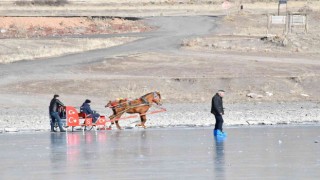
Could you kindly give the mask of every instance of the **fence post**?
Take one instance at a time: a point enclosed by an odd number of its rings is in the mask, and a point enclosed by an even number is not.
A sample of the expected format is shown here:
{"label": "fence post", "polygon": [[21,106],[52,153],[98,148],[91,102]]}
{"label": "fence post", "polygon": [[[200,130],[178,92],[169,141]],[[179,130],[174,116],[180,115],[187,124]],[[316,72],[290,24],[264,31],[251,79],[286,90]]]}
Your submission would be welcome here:
{"label": "fence post", "polygon": [[267,17],[267,23],[268,21],[267,28],[267,36],[269,34],[270,22],[270,14],[268,14]]}
{"label": "fence post", "polygon": [[308,16],[309,15],[305,14],[305,29],[306,35],[308,32]]}

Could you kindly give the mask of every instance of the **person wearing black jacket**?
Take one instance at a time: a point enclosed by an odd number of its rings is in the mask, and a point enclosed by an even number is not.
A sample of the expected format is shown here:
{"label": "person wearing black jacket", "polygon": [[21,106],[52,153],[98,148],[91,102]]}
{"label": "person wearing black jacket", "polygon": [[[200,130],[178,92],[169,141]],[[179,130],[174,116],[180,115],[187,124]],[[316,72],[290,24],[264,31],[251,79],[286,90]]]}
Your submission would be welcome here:
{"label": "person wearing black jacket", "polygon": [[49,109],[49,113],[51,117],[51,121],[50,124],[51,128],[51,132],[57,132],[54,129],[54,125],[57,120],[58,123],[58,127],[59,125],[60,132],[65,132],[64,127],[63,129],[61,119],[59,115],[59,109],[60,107],[64,107],[64,104],[58,99],[59,95],[55,94],[53,98],[50,103]]}
{"label": "person wearing black jacket", "polygon": [[223,122],[224,122],[222,115],[224,115],[223,100],[224,95],[225,91],[224,90],[220,90],[213,96],[212,100],[211,111],[212,114],[214,114],[216,121],[214,131],[214,135],[216,136],[218,135],[223,136],[227,135],[222,131]]}

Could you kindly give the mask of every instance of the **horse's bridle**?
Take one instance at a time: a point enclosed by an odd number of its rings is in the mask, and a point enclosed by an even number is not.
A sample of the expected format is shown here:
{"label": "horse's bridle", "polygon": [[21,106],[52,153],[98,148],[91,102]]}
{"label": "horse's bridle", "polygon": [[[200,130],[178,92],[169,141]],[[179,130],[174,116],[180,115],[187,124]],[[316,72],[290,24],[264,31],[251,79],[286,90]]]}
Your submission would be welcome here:
{"label": "horse's bridle", "polygon": [[[153,92],[153,100],[151,100],[157,104],[161,105],[160,100],[160,98],[158,94],[156,93],[158,92]],[[157,100],[159,101],[156,101]]]}

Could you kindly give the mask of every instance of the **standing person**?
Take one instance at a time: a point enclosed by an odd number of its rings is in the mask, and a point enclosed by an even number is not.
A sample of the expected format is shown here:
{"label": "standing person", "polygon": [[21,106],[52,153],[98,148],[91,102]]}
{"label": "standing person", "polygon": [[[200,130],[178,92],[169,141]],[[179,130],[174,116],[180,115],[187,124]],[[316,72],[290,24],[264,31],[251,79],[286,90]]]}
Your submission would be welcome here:
{"label": "standing person", "polygon": [[92,122],[95,123],[98,119],[100,116],[99,114],[92,110],[91,109],[90,104],[88,104],[92,102],[88,99],[87,98],[80,108],[80,112],[82,112],[86,114],[87,114],[88,117],[92,118]]}
{"label": "standing person", "polygon": [[50,127],[51,125],[51,132],[57,132],[54,129],[54,125],[57,120],[58,123],[58,127],[59,125],[60,132],[65,132],[65,131],[62,126],[61,118],[60,118],[58,109],[61,107],[64,107],[64,104],[58,99],[59,97],[59,95],[55,94],[53,98],[50,103],[49,110],[49,111],[51,118]]}
{"label": "standing person", "polygon": [[213,96],[212,100],[211,111],[212,114],[214,114],[216,121],[214,130],[214,134],[215,136],[224,137],[226,136],[226,132],[225,134],[222,129],[223,123],[224,121],[222,116],[224,115],[223,100],[223,99],[225,92],[224,90],[220,90]]}

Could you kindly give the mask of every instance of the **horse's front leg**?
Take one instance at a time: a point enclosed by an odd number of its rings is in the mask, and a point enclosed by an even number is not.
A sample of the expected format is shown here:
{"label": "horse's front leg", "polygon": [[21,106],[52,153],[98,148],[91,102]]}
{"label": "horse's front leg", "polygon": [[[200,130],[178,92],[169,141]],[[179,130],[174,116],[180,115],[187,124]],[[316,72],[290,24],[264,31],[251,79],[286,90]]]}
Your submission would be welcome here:
{"label": "horse's front leg", "polygon": [[[122,130],[121,126],[119,125],[118,120],[115,121],[117,129]],[[119,116],[119,118],[120,118],[120,117]]]}
{"label": "horse's front leg", "polygon": [[111,128],[112,128],[112,126],[114,123],[113,118],[114,120],[115,116],[114,114],[110,116],[109,117],[109,118],[111,122],[110,126],[108,127]]}
{"label": "horse's front leg", "polygon": [[146,120],[146,115],[142,115],[140,114],[141,123],[136,125],[144,128],[146,128],[145,124],[147,119]]}
{"label": "horse's front leg", "polygon": [[117,115],[113,115],[109,117],[111,121],[111,125],[108,127],[111,128],[111,127],[115,122],[117,129],[121,130],[122,129],[120,125],[119,126],[119,122],[118,122],[123,113]]}

